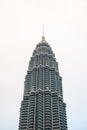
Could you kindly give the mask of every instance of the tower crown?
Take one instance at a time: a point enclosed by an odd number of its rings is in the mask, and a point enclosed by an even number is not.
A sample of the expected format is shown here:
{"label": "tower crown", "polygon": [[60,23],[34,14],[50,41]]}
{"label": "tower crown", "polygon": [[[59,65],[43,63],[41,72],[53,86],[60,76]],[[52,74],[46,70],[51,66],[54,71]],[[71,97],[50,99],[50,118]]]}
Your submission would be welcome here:
{"label": "tower crown", "polygon": [[52,55],[54,58],[55,56],[50,46],[47,41],[46,41],[44,36],[43,35],[41,40],[37,45],[33,53],[33,56],[40,54],[45,54]]}
{"label": "tower crown", "polygon": [[50,46],[47,41],[46,41],[44,36],[42,36],[42,38],[40,42],[38,43],[36,47],[44,46],[49,47],[50,47]]}
{"label": "tower crown", "polygon": [[31,70],[35,67],[38,67],[40,65],[45,66],[43,67],[48,66],[50,68],[54,68],[57,72],[58,70],[58,66],[57,68],[58,64],[56,60],[55,56],[50,46],[47,41],[46,41],[44,37],[42,37],[42,39],[37,45],[34,51],[29,64],[29,70]]}

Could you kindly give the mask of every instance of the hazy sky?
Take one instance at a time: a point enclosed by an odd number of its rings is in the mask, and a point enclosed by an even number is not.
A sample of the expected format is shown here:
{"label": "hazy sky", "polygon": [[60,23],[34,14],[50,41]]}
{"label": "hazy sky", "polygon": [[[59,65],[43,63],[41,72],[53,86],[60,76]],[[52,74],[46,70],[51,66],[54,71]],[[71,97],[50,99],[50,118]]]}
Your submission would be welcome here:
{"label": "hazy sky", "polygon": [[54,52],[57,60],[59,62],[59,66],[60,74],[63,78],[63,84],[64,100],[67,104],[67,110],[68,130],[87,130],[87,0],[0,0],[0,130],[18,130],[19,118],[19,110],[21,102],[23,96],[24,84],[24,80],[27,70],[29,61],[33,51],[35,48],[37,43],[41,40],[42,32],[42,26],[45,25],[45,36],[47,41],[48,41]]}

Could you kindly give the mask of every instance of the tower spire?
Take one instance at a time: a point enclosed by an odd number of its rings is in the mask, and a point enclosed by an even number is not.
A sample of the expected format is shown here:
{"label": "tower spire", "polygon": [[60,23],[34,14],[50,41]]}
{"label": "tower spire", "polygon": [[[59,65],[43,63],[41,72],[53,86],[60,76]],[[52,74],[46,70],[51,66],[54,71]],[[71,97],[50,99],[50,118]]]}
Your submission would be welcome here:
{"label": "tower spire", "polygon": [[44,25],[43,27],[43,37],[44,35]]}
{"label": "tower spire", "polygon": [[43,28],[42,40],[43,42],[45,40],[44,31],[44,25]]}

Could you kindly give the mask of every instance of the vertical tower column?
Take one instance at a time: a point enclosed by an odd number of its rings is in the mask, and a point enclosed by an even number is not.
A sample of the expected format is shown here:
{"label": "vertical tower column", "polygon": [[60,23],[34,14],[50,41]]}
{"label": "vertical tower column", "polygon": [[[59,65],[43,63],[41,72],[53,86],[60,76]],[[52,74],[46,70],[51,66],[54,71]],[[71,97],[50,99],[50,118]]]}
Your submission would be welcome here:
{"label": "vertical tower column", "polygon": [[24,87],[24,91],[23,100],[21,104],[20,115],[19,126],[19,130],[67,130],[66,110],[66,105],[63,101],[62,81],[62,79],[60,75],[59,76],[58,62],[57,62],[54,54],[50,46],[46,41],[44,35],[43,35],[41,40],[42,41],[38,43],[34,51],[30,60],[28,69],[27,74],[25,78]]}

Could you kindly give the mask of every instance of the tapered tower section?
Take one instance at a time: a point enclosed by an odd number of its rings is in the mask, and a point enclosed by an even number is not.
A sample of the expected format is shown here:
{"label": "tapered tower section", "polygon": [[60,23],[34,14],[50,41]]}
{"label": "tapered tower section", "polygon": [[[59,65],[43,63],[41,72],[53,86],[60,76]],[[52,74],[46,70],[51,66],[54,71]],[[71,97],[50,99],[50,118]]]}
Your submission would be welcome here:
{"label": "tapered tower section", "polygon": [[63,100],[62,83],[62,78],[59,74],[58,66],[58,62],[57,62],[54,54],[50,46],[46,41],[44,36],[43,35],[41,42],[37,44],[37,45],[34,51],[30,60],[28,69],[27,74],[25,78],[24,87],[24,92],[23,99],[21,103],[20,114],[19,126],[19,130],[67,130],[66,110],[66,105]]}

